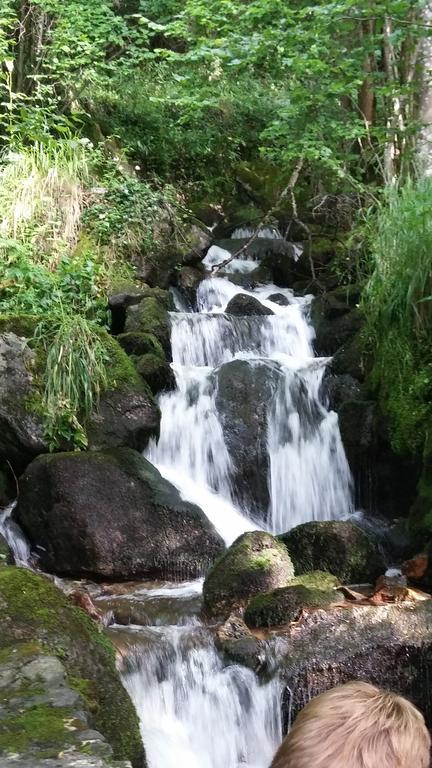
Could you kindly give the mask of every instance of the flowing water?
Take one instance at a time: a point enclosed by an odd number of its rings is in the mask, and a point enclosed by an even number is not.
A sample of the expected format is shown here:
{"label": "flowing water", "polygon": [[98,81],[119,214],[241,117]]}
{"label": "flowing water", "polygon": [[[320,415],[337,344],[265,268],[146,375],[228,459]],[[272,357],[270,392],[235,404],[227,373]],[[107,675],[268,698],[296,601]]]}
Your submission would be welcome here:
{"label": "flowing water", "polygon": [[[177,487],[184,498],[200,505],[228,545],[243,531],[261,528],[277,534],[308,520],[342,519],[352,512],[351,476],[341,441],[336,414],[327,411],[321,393],[326,360],[313,357],[313,330],[309,321],[310,298],[297,297],[289,290],[265,284],[246,292],[228,278],[210,277],[199,286],[195,311],[174,291],[176,311],[171,314],[173,366],[178,389],[159,398],[162,416],[160,440],[150,444],[145,456]],[[139,713],[149,768],[267,768],[281,739],[281,685],[277,677],[263,684],[252,670],[233,664],[225,665],[215,647],[211,631],[198,621],[201,581],[179,585],[164,585],[129,596],[131,600],[139,600],[147,614],[146,626],[129,626],[127,632],[129,651],[122,676]],[[262,479],[266,503],[247,503],[239,487],[239,469],[230,446],[230,429],[237,430],[239,425],[229,423],[221,408],[220,376],[237,360],[245,364],[253,382],[257,370],[263,377],[270,396],[264,405],[265,437],[261,460],[267,468]],[[229,300],[240,292],[253,296],[272,311],[273,315],[241,317],[224,314]],[[254,271],[259,263],[246,258],[233,260],[226,268],[229,277]],[[205,258],[208,268],[228,258],[229,254],[215,245]],[[276,229],[260,233],[264,237],[278,238]],[[248,237],[250,233],[242,230],[234,233],[236,237]],[[241,394],[241,401],[248,401],[248,387]],[[191,600],[199,599],[191,615]],[[248,452],[259,449],[245,445]],[[276,302],[267,298],[279,294]]]}
{"label": "flowing water", "polygon": [[14,562],[17,566],[26,566],[30,563],[31,553],[29,544],[20,528],[12,518],[12,514],[17,502],[14,502],[5,508],[0,510],[0,533],[6,541],[12,553]]}

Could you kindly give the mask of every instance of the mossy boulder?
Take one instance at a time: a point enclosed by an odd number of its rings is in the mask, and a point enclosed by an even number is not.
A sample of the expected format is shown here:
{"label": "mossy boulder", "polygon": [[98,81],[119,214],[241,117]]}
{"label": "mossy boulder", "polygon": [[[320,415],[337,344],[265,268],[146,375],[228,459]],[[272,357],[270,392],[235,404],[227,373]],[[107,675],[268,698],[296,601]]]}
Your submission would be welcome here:
{"label": "mossy boulder", "polygon": [[136,367],[138,372],[144,379],[153,394],[156,395],[160,392],[174,389],[176,383],[174,373],[170,365],[165,359],[161,359],[158,354],[147,353],[138,358],[136,362]]}
{"label": "mossy boulder", "polygon": [[108,300],[108,306],[111,313],[111,331],[115,334],[123,333],[126,320],[126,313],[128,308],[138,304],[144,299],[149,297],[153,298],[167,310],[173,309],[173,304],[172,297],[169,291],[157,287],[152,288],[144,283],[138,285],[124,286],[118,292],[111,294]]}
{"label": "mossy boulder", "polygon": [[378,576],[385,572],[386,568],[383,558],[376,543],[363,531],[356,525],[349,521],[326,521],[305,523],[278,537],[286,546],[298,575],[318,570],[328,572],[338,578],[341,583],[374,583]]}
{"label": "mossy boulder", "polygon": [[9,461],[16,472],[20,472],[32,458],[48,449],[44,440],[42,418],[29,406],[35,392],[36,356],[27,344],[25,339],[11,332],[7,332],[0,335],[0,460]]}
{"label": "mossy boulder", "polygon": [[319,570],[297,577],[287,586],[253,597],[246,608],[245,621],[247,625],[254,628],[275,626],[288,623],[296,620],[303,609],[320,608],[327,608],[337,601],[343,600],[343,595],[335,590],[339,582],[338,578],[328,573]]}
{"label": "mossy boulder", "polygon": [[109,358],[108,371],[108,381],[106,389],[101,395],[98,409],[93,413],[87,426],[87,431],[90,449],[101,450],[107,448],[129,447],[141,451],[146,447],[150,438],[159,436],[160,412],[149,387],[138,373],[133,363],[115,338],[102,331],[102,338]]}
{"label": "mossy boulder", "polygon": [[105,452],[63,453],[41,456],[31,463],[20,480],[20,493],[15,516],[38,553],[42,568],[55,573],[76,576],[90,576],[101,579],[126,580],[143,577],[186,579],[203,575],[211,564],[224,550],[223,542],[200,507],[182,500],[176,488],[163,478],[155,467],[133,449],[120,449]]}
{"label": "mossy boulder", "polygon": [[120,334],[115,338],[127,355],[137,357],[147,354],[154,354],[164,360],[165,358],[165,354],[161,344],[153,334],[138,332],[130,332],[126,333]]}
{"label": "mossy boulder", "polygon": [[284,545],[268,533],[257,531],[241,535],[221,558],[216,562],[205,580],[203,593],[205,610],[211,616],[228,616],[232,610],[245,604],[253,595],[286,585],[294,578],[293,564]]}
{"label": "mossy boulder", "polygon": [[170,356],[170,325],[168,313],[165,307],[155,297],[151,296],[142,300],[139,304],[128,308],[126,315],[125,329],[126,333],[135,332],[151,334],[157,338],[168,357]]}
{"label": "mossy boulder", "polygon": [[[60,590],[47,578],[24,569],[7,567],[0,569],[0,603],[2,614],[2,630],[0,634],[0,653],[4,659],[11,653],[14,657],[23,649],[40,644],[41,648],[60,659],[66,671],[68,684],[83,696],[86,707],[91,713],[94,727],[103,734],[113,748],[115,759],[130,759],[134,768],[143,768],[145,764],[137,716],[131,701],[122,685],[115,667],[115,652],[109,640],[83,611],[72,606]],[[27,719],[16,732],[11,727],[5,737],[8,749],[15,732],[17,746],[24,747],[23,740],[26,733],[25,726],[29,719],[34,739],[40,726],[40,733],[45,734],[48,742],[54,740],[57,745],[66,743],[62,713],[56,712],[48,705],[43,704],[27,711]],[[0,734],[0,750],[2,746],[2,739]],[[50,733],[46,730],[51,724]]]}
{"label": "mossy boulder", "polygon": [[20,337],[27,338],[27,339],[32,337],[41,318],[35,315],[27,314],[16,315],[14,314],[0,314],[0,334],[8,333],[12,333]]}

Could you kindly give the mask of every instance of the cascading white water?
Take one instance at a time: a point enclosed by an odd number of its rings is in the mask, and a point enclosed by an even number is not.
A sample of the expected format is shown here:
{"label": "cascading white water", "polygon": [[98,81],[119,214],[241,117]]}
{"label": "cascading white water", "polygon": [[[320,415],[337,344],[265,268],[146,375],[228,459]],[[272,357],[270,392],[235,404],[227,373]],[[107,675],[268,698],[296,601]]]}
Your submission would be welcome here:
{"label": "cascading white water", "polygon": [[31,553],[29,544],[20,528],[12,519],[12,513],[16,505],[15,501],[5,508],[0,510],[0,533],[4,538],[9,546],[13,556],[15,564],[19,566],[26,566],[29,564]]}
{"label": "cascading white water", "polygon": [[[268,410],[267,438],[269,473],[262,481],[268,483],[270,508],[261,512],[261,525],[272,532],[281,533],[302,522],[342,518],[352,512],[351,476],[340,437],[337,415],[327,411],[320,397],[320,390],[326,359],[315,359],[312,346],[313,330],[308,321],[309,298],[296,298],[290,290],[268,285],[247,292],[225,278],[209,278],[201,283],[197,296],[198,313],[177,312],[171,315],[173,364],[178,389],[162,397],[160,402],[162,415],[160,440],[151,444],[147,456],[180,491],[185,498],[200,504],[228,544],[241,532],[251,528],[252,509],[239,508],[233,483],[232,459],[225,444],[224,433],[216,403],[217,385],[214,374],[222,364],[240,359],[277,365],[282,374]],[[254,296],[272,311],[274,315],[241,317],[223,314],[229,300],[239,292]],[[282,294],[288,303],[285,307],[266,298],[275,293]]]}
{"label": "cascading white water", "polygon": [[[123,679],[140,716],[142,734],[149,768],[239,768],[267,768],[281,739],[281,684],[277,678],[262,684],[251,670],[238,665],[225,666],[216,650],[211,634],[193,617],[176,626],[152,626],[140,631],[140,643],[128,657]],[[180,586],[179,597],[184,599],[195,590],[195,583]],[[153,590],[156,599],[170,596],[171,589]]]}
{"label": "cascading white water", "polygon": [[[160,440],[149,445],[146,456],[178,488],[185,499],[198,503],[229,545],[241,532],[258,528],[256,511],[238,502],[235,461],[227,443],[226,427],[218,408],[219,374],[236,360],[270,378],[268,403],[262,404],[265,409],[268,476],[261,479],[268,486],[269,508],[261,510],[260,526],[277,534],[305,521],[343,518],[352,511],[351,476],[341,441],[336,414],[327,410],[319,394],[327,360],[313,357],[313,332],[308,319],[309,298],[296,297],[291,290],[265,285],[246,291],[228,280],[217,277],[202,281],[197,294],[197,312],[188,312],[179,295],[174,296],[177,312],[171,314],[173,365],[178,389],[159,398],[162,416]],[[130,655],[122,678],[139,712],[149,768],[267,768],[281,739],[281,688],[277,678],[263,685],[252,671],[236,665],[225,666],[216,649],[210,631],[193,618],[182,617],[175,626],[158,624],[129,630],[140,638],[135,651]],[[228,303],[238,292],[252,295],[272,311],[273,315],[240,317],[224,314]],[[245,273],[253,271],[259,262],[235,258],[227,271]],[[214,246],[205,259],[210,267],[230,257],[227,252]],[[200,588],[196,583],[177,586],[179,600]],[[153,598],[161,599],[166,592],[173,594],[172,587],[153,590]],[[278,238],[277,231],[264,236]],[[267,297],[278,292],[275,302]],[[246,387],[243,400],[250,397]]]}

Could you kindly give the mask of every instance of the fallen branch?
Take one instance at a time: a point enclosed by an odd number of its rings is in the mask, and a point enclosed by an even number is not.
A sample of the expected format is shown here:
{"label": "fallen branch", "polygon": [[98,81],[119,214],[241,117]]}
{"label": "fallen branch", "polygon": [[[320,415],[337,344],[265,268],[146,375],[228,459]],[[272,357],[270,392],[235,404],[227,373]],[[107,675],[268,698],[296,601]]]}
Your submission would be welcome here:
{"label": "fallen branch", "polygon": [[312,237],[309,228],[302,222],[298,218],[297,206],[294,191],[304,164],[304,158],[302,155],[297,162],[289,181],[287,185],[281,193],[277,201],[259,223],[254,233],[242,247],[236,251],[227,259],[215,265],[211,269],[211,273],[216,274],[230,263],[236,258],[240,257],[253,243],[258,237],[260,232],[271,220],[275,212],[279,207],[282,201],[289,196],[291,200],[293,215],[292,221],[301,226],[308,236],[309,246],[309,257],[312,277],[315,281],[315,272],[312,259],[311,248]]}

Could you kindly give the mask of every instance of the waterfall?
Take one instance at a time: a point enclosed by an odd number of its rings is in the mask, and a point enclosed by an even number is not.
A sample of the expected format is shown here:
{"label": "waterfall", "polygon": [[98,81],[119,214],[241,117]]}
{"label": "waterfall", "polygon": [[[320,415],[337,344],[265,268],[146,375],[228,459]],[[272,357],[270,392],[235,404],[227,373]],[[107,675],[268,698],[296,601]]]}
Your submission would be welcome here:
{"label": "waterfall", "polygon": [[[160,439],[150,444],[147,456],[169,480],[175,484],[185,498],[200,505],[229,545],[242,531],[260,527],[275,533],[285,532],[295,525],[311,520],[343,519],[353,511],[351,475],[342,444],[336,414],[327,410],[320,394],[326,359],[315,358],[312,347],[314,334],[308,318],[310,298],[296,297],[291,290],[268,285],[245,291],[225,278],[210,278],[202,281],[197,294],[198,313],[171,312],[173,366],[177,383],[176,391],[163,395],[160,400],[162,417]],[[241,501],[224,425],[217,407],[218,377],[222,366],[237,359],[267,365],[280,374],[275,380],[266,418],[268,474],[261,481],[268,486],[269,506],[260,512]],[[273,311],[273,315],[240,317],[225,314],[227,303],[239,292],[255,297]],[[281,294],[287,303],[283,306],[267,299],[275,293]]]}
{"label": "waterfall", "polygon": [[241,765],[250,768],[267,768],[281,739],[280,683],[276,680],[261,685],[253,671],[238,665],[224,666],[209,635],[198,626],[193,629],[181,627],[148,630],[146,651],[135,653],[129,658],[124,683],[140,713],[142,734],[149,768],[236,768]]}
{"label": "waterfall", "polygon": [[[228,545],[244,531],[260,528],[279,534],[304,521],[345,518],[352,510],[351,476],[340,437],[337,415],[327,409],[320,390],[327,360],[313,357],[314,332],[309,321],[310,297],[298,297],[290,290],[267,284],[243,289],[227,278],[209,277],[200,284],[196,299],[197,312],[192,312],[179,293],[174,293],[176,311],[171,313],[173,367],[177,389],[160,397],[161,419],[160,439],[151,441],[145,455],[179,490],[183,498],[199,504]],[[144,589],[130,598],[147,601],[145,613],[149,620],[145,627],[128,627],[134,645],[124,664],[123,681],[138,711],[149,768],[267,768],[282,738],[281,684],[277,676],[264,683],[249,668],[225,663],[217,651],[211,630],[198,622],[199,605],[194,616],[182,615],[182,599],[186,612],[202,586],[199,582]],[[240,292],[252,297],[272,311],[269,315],[233,316],[225,311],[230,300]],[[246,283],[259,262],[244,258],[232,260],[226,271],[230,276],[237,272]],[[209,250],[205,262],[209,267],[229,257],[229,253],[215,246]],[[160,601],[173,599],[175,592],[176,610],[161,605]],[[261,236],[277,238],[279,234],[274,230]],[[234,233],[247,238],[247,230]],[[242,483],[247,464],[248,476]],[[256,489],[261,499],[253,498]]]}
{"label": "waterfall", "polygon": [[31,555],[30,546],[19,526],[13,521],[11,516],[16,505],[15,501],[5,508],[0,510],[0,533],[6,541],[13,555],[14,563],[18,566],[28,566]]}

